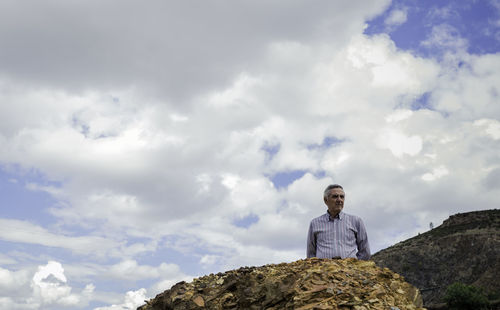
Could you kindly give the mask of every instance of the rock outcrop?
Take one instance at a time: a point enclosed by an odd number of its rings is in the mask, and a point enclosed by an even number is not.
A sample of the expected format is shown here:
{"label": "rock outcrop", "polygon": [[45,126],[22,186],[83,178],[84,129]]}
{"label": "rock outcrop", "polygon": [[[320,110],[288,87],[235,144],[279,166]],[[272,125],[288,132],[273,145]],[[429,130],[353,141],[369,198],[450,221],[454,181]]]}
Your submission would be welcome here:
{"label": "rock outcrop", "polygon": [[500,274],[500,210],[495,209],[457,214],[450,217],[439,226],[429,231],[385,249],[373,255],[372,259],[381,267],[386,267],[404,276],[408,282],[420,289],[425,306],[431,307],[442,302],[447,286],[455,282],[481,287],[490,294],[500,294],[500,282],[497,278]]}
{"label": "rock outcrop", "polygon": [[191,309],[289,309],[304,310],[308,309],[367,310],[371,309],[390,310],[399,310],[422,309],[422,300],[419,292],[416,288],[404,281],[403,277],[385,268],[376,267],[373,261],[359,261],[355,259],[336,260],[312,258],[289,263],[273,264],[257,267],[244,267],[222,273],[209,275],[195,279],[191,283],[182,282],[178,283],[168,290],[160,294],[139,308],[140,310]]}

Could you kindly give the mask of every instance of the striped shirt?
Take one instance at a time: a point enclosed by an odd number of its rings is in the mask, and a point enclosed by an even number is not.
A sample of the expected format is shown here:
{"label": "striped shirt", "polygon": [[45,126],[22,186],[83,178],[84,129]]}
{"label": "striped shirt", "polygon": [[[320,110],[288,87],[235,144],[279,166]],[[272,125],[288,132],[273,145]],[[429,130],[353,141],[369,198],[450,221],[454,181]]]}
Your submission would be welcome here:
{"label": "striped shirt", "polygon": [[346,258],[350,257],[365,260],[370,259],[370,251],[366,229],[362,221],[359,217],[341,212],[335,218],[331,218],[328,212],[312,220],[309,227],[307,242],[307,258],[313,257],[324,258],[336,258],[334,257]]}

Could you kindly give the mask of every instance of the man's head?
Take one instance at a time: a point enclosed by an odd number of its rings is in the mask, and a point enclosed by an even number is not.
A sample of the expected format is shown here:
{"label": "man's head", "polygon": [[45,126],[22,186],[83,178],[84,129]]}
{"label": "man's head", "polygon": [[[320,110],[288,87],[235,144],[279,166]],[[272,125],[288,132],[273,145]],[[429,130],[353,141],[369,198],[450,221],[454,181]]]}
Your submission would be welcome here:
{"label": "man's head", "polygon": [[328,210],[331,216],[335,216],[343,209],[345,197],[345,193],[342,187],[338,184],[334,184],[327,187],[324,192],[324,201],[328,208]]}

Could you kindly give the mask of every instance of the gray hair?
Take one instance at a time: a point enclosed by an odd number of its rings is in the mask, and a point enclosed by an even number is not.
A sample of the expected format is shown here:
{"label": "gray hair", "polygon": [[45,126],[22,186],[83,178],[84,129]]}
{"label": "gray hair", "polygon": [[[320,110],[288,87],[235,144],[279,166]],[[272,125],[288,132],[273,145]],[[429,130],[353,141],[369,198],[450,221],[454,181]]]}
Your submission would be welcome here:
{"label": "gray hair", "polygon": [[331,190],[335,188],[339,188],[343,190],[343,187],[341,185],[337,184],[330,184],[332,185],[328,185],[324,191],[324,198],[326,198],[330,191]]}

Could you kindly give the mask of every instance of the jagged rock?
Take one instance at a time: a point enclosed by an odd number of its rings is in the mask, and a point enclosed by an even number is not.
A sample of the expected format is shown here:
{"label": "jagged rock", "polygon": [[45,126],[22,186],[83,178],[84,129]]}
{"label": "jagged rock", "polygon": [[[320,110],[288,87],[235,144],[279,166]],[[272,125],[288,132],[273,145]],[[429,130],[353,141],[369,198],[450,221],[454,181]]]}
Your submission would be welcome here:
{"label": "jagged rock", "polygon": [[355,259],[336,260],[312,258],[289,263],[273,264],[257,267],[244,267],[222,273],[209,275],[195,279],[191,283],[180,282],[137,309],[139,310],[194,309],[278,309],[317,310],[321,309],[354,310],[387,310],[391,309],[407,310],[422,309],[422,300],[418,289],[404,281],[403,277],[385,268],[376,267],[373,261],[359,261]]}
{"label": "jagged rock", "polygon": [[500,295],[500,282],[497,277],[500,273],[500,210],[491,210],[462,213],[451,216],[439,226],[427,232],[378,252],[371,257],[380,267],[387,267],[404,276],[406,280],[420,290],[426,307],[437,309],[437,305],[443,301],[447,286],[456,282],[482,287],[487,293]]}

